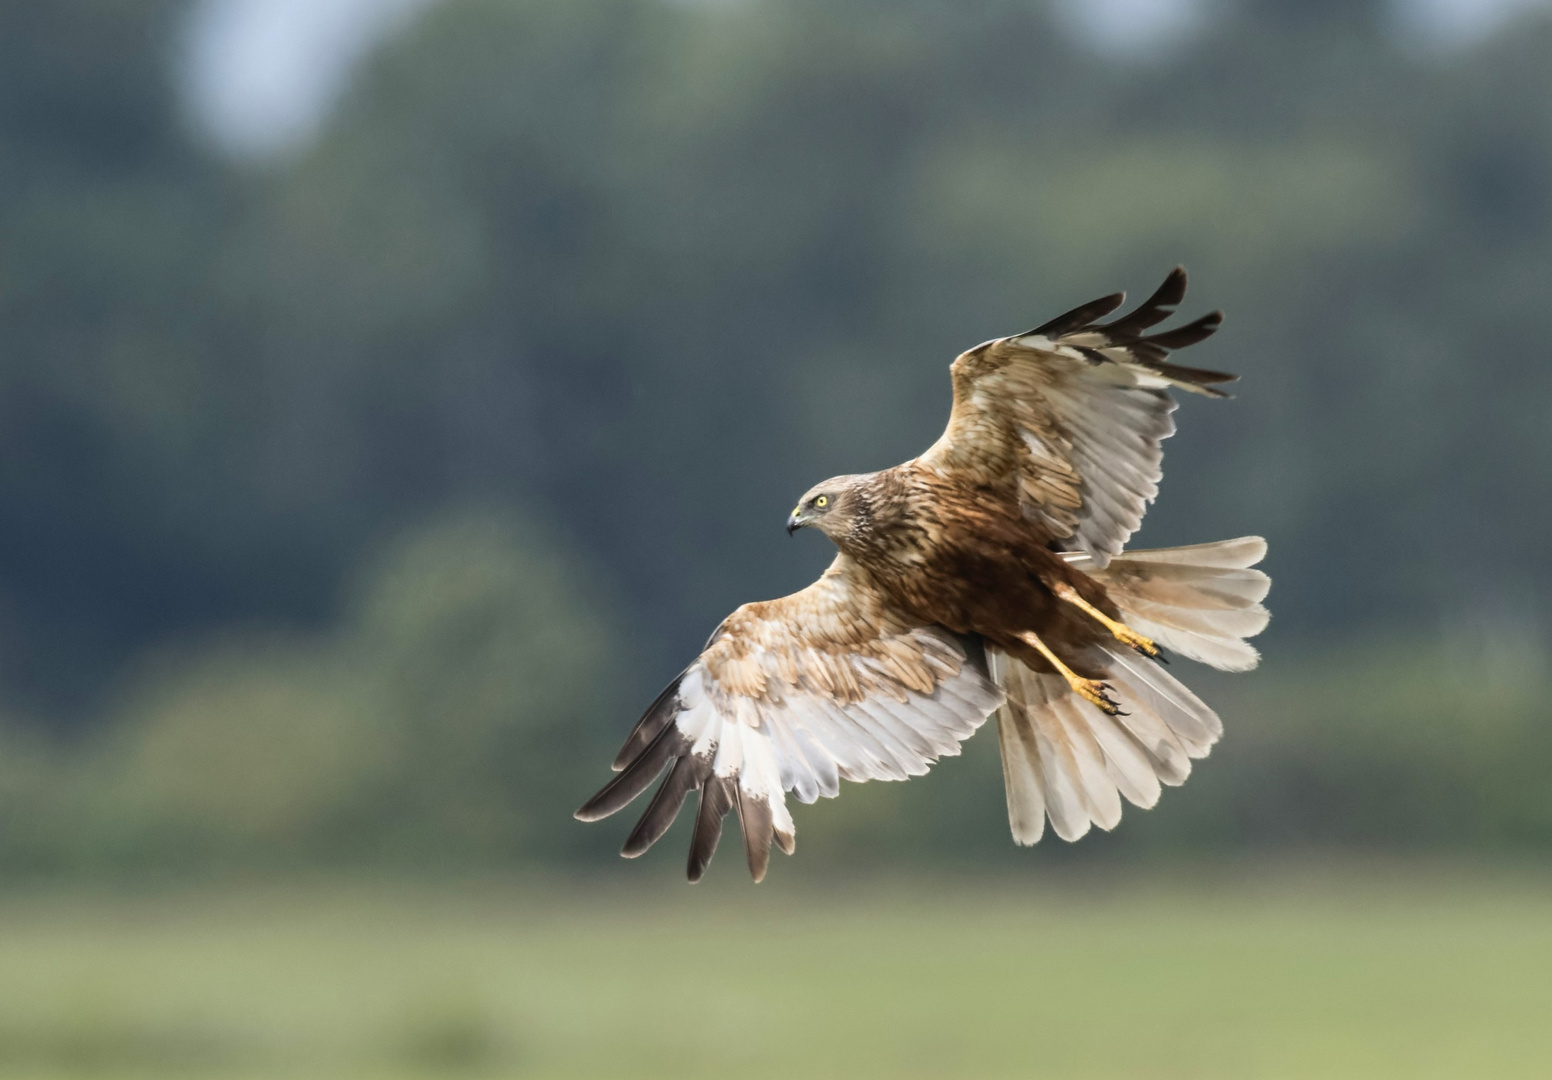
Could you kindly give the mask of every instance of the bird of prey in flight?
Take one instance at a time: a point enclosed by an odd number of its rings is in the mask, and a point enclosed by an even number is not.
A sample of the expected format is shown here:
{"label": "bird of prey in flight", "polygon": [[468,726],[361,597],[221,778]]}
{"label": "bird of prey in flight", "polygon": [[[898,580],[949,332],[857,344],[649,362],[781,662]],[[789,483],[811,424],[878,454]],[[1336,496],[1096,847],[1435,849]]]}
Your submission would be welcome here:
{"label": "bird of prey in flight", "polygon": [[1185,297],[1186,274],[1178,267],[1141,307],[1104,323],[1125,301],[1121,293],[1094,300],[1023,334],[991,340],[962,354],[952,364],[953,407],[946,431],[922,456],[884,471],[829,479],[805,493],[787,521],[788,532],[811,526],[832,539],[839,553],[817,582],[791,596],[741,606],[716,629],[703,652],[666,688],[633,729],[612,765],[618,775],[576,813],[585,822],[612,815],[662,779],[621,853],[641,855],[668,829],[692,792],[699,792],[688,865],[690,881],[700,879],[718,843],[726,814],[737,811],[752,877],[764,878],[772,842],[792,854],[796,835],[784,793],[807,803],[839,793],[839,781],[900,780],[923,773],[996,715],[1012,838],[1025,846],[1040,840],[1046,823],[1066,841],[1119,823],[1123,800],[1151,809],[1165,785],[1179,785],[1222,734],[1219,717],[1163,668],[1161,648],[1226,671],[1248,671],[1260,657],[1244,640],[1265,628],[1268,577],[1253,567],[1266,551],[1258,536],[1161,550],[1122,550],[1157,493],[1164,439],[1174,432],[1172,388],[1215,397],[1234,376],[1170,363],[1168,354],[1211,336],[1223,319],[1215,312],[1172,330],[1151,333]]}

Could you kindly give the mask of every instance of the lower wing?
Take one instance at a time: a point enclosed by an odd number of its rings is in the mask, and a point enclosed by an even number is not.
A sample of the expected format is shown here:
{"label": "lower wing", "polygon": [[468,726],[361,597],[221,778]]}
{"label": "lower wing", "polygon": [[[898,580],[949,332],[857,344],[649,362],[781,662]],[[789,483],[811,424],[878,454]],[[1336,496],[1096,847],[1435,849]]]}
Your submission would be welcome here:
{"label": "lower wing", "polygon": [[892,607],[859,567],[841,555],[813,586],[780,600],[746,605],[723,622],[702,654],[666,689],[635,727],[614,763],[618,775],[575,814],[582,821],[598,820],[621,810],[661,777],[662,781],[621,852],[628,858],[642,854],[668,830],[692,792],[700,792],[687,870],[691,882],[700,879],[720,840],[724,818],[731,809],[739,815],[750,872],[758,882],[766,872],[772,842],[791,854],[796,832],[784,798],[789,790],[805,803],[838,794],[840,780],[901,780],[924,773],[941,756],[951,756],[1005,699],[989,675],[981,646],[912,619]]}

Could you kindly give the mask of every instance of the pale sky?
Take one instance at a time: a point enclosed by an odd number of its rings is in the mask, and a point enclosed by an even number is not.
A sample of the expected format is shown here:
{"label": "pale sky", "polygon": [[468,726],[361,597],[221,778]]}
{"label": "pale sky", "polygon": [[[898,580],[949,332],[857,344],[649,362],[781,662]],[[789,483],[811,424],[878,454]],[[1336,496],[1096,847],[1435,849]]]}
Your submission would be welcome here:
{"label": "pale sky", "polygon": [[234,155],[246,158],[264,157],[305,144],[341,94],[357,61],[437,0],[198,0],[189,23],[184,76],[187,101],[196,121]]}
{"label": "pale sky", "polygon": [[[190,21],[184,78],[189,105],[197,122],[234,156],[263,158],[303,147],[342,93],[357,62],[376,46],[438,0],[199,0]],[[1214,0],[1056,0],[1069,31],[1103,52],[1134,53],[1186,37],[1209,15]],[[1393,0],[1398,30],[1425,47],[1458,47],[1486,37],[1524,10],[1552,5],[1552,0]]]}

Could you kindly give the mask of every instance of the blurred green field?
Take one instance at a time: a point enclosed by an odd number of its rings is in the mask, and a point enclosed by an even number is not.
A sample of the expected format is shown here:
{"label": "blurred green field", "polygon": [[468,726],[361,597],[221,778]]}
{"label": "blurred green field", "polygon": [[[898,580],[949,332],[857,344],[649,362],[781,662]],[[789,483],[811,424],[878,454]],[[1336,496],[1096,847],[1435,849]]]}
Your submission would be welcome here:
{"label": "blurred green field", "polygon": [[1543,1077],[1552,1059],[1552,879],[1437,872],[1342,873],[1285,869],[1165,881],[1131,872],[1053,884],[1045,879],[976,884],[920,881],[698,888],[551,887],[367,885],[210,890],[138,896],[11,895],[0,902],[0,1076],[430,1077],[445,1076],[600,1077]]}

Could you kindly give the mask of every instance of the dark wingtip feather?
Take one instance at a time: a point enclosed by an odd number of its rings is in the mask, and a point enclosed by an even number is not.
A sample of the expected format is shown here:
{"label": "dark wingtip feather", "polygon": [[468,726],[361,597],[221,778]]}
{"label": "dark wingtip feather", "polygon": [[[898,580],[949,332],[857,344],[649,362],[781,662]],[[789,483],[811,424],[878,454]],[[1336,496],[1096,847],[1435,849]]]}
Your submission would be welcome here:
{"label": "dark wingtip feather", "polygon": [[644,791],[670,761],[688,750],[689,742],[674,726],[663,728],[648,747],[586,803],[573,814],[577,819],[586,822],[597,821],[609,816],[626,806]]}
{"label": "dark wingtip feather", "polygon": [[1157,364],[1157,370],[1168,377],[1204,386],[1214,384],[1233,382],[1239,379],[1239,375],[1179,365],[1168,363]]}
{"label": "dark wingtip feather", "polygon": [[1090,325],[1114,311],[1125,302],[1125,293],[1115,293],[1089,302],[1062,314],[1044,324],[1015,337],[1036,336],[1046,336],[1054,339]]}
{"label": "dark wingtip feather", "polygon": [[1213,311],[1185,325],[1172,330],[1149,336],[1140,340],[1171,350],[1186,348],[1208,338],[1221,327],[1224,317],[1222,311]]}
{"label": "dark wingtip feather", "polygon": [[1166,277],[1163,282],[1148,299],[1131,312],[1106,325],[1102,328],[1117,337],[1132,336],[1168,318],[1183,300],[1187,290],[1187,276],[1184,266],[1177,265]]}
{"label": "dark wingtip feather", "polygon": [[614,771],[621,771],[655,739],[666,724],[672,720],[679,710],[678,691],[686,669],[663,690],[644,713],[633,728],[611,766]]}
{"label": "dark wingtip feather", "polygon": [[622,848],[621,855],[626,858],[635,858],[647,851],[671,826],[681,810],[690,792],[700,788],[711,767],[709,758],[686,755],[677,759]]}
{"label": "dark wingtip feather", "polygon": [[737,810],[746,852],[746,858],[750,873],[755,883],[763,881],[769,865],[770,849],[775,832],[773,814],[769,803],[762,799],[747,797],[740,786],[735,788]]}
{"label": "dark wingtip feather", "polygon": [[1140,332],[1167,318],[1184,297],[1186,278],[1184,268],[1177,267],[1149,300],[1136,310],[1113,322],[1093,328],[1108,339],[1108,348],[1124,350],[1134,362],[1170,379],[1180,388],[1212,397],[1229,397],[1223,392],[1212,388],[1213,384],[1235,381],[1237,375],[1169,363],[1170,352],[1194,345],[1213,335],[1223,325],[1224,313],[1215,310],[1175,329],[1140,337]]}
{"label": "dark wingtip feather", "polygon": [[1176,266],[1148,299],[1132,311],[1106,324],[1096,321],[1121,305],[1125,294],[1112,294],[1063,314],[1023,336],[1038,335],[1058,340],[1096,366],[1113,362],[1108,350],[1124,350],[1132,361],[1181,383],[1181,388],[1216,397],[1229,396],[1211,388],[1211,384],[1231,381],[1236,377],[1225,373],[1168,364],[1169,352],[1194,345],[1215,333],[1225,320],[1221,311],[1214,311],[1175,329],[1145,336],[1143,332],[1170,317],[1186,295],[1188,280],[1184,266]]}
{"label": "dark wingtip feather", "polygon": [[693,883],[701,879],[720,842],[724,818],[733,805],[735,778],[713,776],[707,778],[700,791],[698,808],[687,868],[687,879]]}
{"label": "dark wingtip feather", "polygon": [[1191,383],[1181,383],[1181,388],[1200,395],[1212,398],[1225,400],[1232,399],[1233,395],[1214,387]]}

